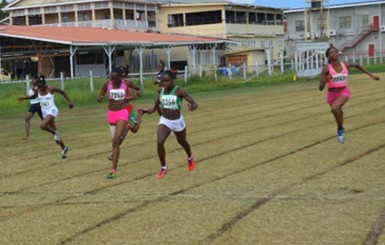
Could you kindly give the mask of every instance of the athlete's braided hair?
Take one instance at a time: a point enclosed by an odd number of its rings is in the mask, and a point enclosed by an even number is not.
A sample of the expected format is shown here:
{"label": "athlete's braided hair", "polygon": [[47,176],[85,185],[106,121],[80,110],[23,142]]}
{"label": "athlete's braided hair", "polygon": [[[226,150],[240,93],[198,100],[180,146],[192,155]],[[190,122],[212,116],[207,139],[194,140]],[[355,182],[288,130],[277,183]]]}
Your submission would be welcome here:
{"label": "athlete's braided hair", "polygon": [[111,74],[113,73],[117,73],[119,76],[120,78],[122,74],[122,72],[121,68],[117,67],[114,67],[113,69],[112,67]]}
{"label": "athlete's braided hair", "polygon": [[168,75],[172,80],[174,80],[176,79],[176,75],[175,72],[174,72],[171,70],[167,70],[162,73],[162,78],[164,75]]}

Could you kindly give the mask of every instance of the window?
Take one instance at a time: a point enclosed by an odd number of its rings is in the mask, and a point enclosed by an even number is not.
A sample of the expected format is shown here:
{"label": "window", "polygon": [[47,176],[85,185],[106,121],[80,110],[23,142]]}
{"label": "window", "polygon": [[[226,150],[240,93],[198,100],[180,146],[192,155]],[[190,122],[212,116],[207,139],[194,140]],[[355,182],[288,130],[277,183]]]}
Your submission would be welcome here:
{"label": "window", "polygon": [[185,66],[187,66],[187,61],[185,60],[181,60],[183,61],[172,61],[171,60],[170,65],[172,69],[181,70],[185,70]]}
{"label": "window", "polygon": [[95,9],[104,9],[109,8],[109,3],[107,2],[96,2],[94,3]]}
{"label": "window", "polygon": [[136,4],[136,9],[145,10],[145,5],[143,4]]}
{"label": "window", "polygon": [[226,23],[230,23],[245,24],[247,23],[247,14],[246,12],[234,11],[226,11]]}
{"label": "window", "polygon": [[69,22],[69,15],[67,14],[62,14],[62,22],[64,23]]}
{"label": "window", "polygon": [[78,20],[81,21],[86,21],[90,20],[90,16],[88,12],[84,11],[80,12],[78,12]]}
{"label": "window", "polygon": [[147,5],[147,10],[154,10],[155,11],[156,10],[155,5]]}
{"label": "window", "polygon": [[267,24],[272,25],[275,23],[274,16],[274,14],[272,14],[268,13],[267,15],[266,13]]}
{"label": "window", "polygon": [[222,21],[221,11],[210,11],[206,12],[200,12],[190,13],[186,13],[186,26],[199,25],[212,24],[221,23]]}
{"label": "window", "polygon": [[260,24],[266,24],[266,14],[264,13],[257,13],[257,23]]}
{"label": "window", "polygon": [[235,11],[226,11],[226,23],[235,23]]}
{"label": "window", "polygon": [[279,25],[283,25],[283,15],[281,14],[277,14],[276,17],[276,24]]}
{"label": "window", "polygon": [[31,15],[35,15],[40,14],[40,8],[32,8],[28,10],[28,14]]}
{"label": "window", "polygon": [[134,9],[134,4],[132,3],[125,3],[125,8],[128,9]]}
{"label": "window", "polygon": [[249,12],[249,24],[256,24],[257,22],[256,15],[257,14],[253,12]]}
{"label": "window", "polygon": [[91,9],[91,7],[89,3],[85,3],[83,4],[78,4],[78,5],[77,9],[80,10],[87,10]]}
{"label": "window", "polygon": [[340,24],[340,28],[350,28],[351,26],[351,16],[344,16],[339,18]]}
{"label": "window", "polygon": [[129,20],[134,20],[134,11],[132,10],[125,10],[126,14],[125,12],[126,16],[126,19]]}
{"label": "window", "polygon": [[154,11],[147,11],[147,18],[149,27],[156,27],[156,12]]}
{"label": "window", "polygon": [[102,52],[78,52],[76,55],[76,63],[77,65],[94,64],[103,64],[104,62],[104,53]]}
{"label": "window", "polygon": [[61,6],[61,11],[64,12],[72,12],[74,9],[74,5],[63,5],[65,6]]}
{"label": "window", "polygon": [[266,48],[266,41],[265,40],[261,40],[261,48]]}
{"label": "window", "polygon": [[365,28],[369,27],[369,16],[367,15],[363,15],[362,18],[362,27],[366,27]]}
{"label": "window", "polygon": [[304,31],[304,21],[302,20],[298,20],[300,21],[295,21],[295,29],[297,32],[302,31]]}
{"label": "window", "polygon": [[183,14],[171,14],[173,15],[168,15],[168,27],[176,27],[185,25],[183,23]]}
{"label": "window", "polygon": [[137,10],[136,13],[136,20],[140,21],[144,21],[146,20],[145,11],[139,10]]}
{"label": "window", "polygon": [[256,39],[252,39],[250,40],[249,41],[249,46],[253,47],[257,46],[257,40]]}
{"label": "window", "polygon": [[44,13],[57,13],[57,7],[55,6],[53,7],[48,7],[44,8]]}
{"label": "window", "polygon": [[119,9],[123,8],[123,3],[121,2],[113,2],[113,8],[121,8]]}
{"label": "window", "polygon": [[236,23],[241,24],[246,24],[247,22],[246,16],[246,12],[238,12],[237,10],[236,15]]}
{"label": "window", "polygon": [[24,14],[24,9],[22,10],[16,10],[11,12],[12,16],[23,16]]}

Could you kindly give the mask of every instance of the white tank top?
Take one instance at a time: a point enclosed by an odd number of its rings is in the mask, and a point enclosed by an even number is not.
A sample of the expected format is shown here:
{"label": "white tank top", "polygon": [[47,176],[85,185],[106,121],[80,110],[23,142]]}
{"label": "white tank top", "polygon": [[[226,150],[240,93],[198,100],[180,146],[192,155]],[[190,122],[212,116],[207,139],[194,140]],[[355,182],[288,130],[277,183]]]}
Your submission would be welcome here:
{"label": "white tank top", "polygon": [[[38,98],[34,98],[36,99],[32,99],[30,100],[30,104],[36,104],[40,103]],[[32,88],[28,91],[28,96],[31,96],[35,94],[35,93]]]}
{"label": "white tank top", "polygon": [[40,103],[42,111],[43,110],[49,110],[56,107],[54,103],[54,94],[51,94],[49,91],[49,93],[45,95],[40,95],[42,94],[38,93],[38,99]]}

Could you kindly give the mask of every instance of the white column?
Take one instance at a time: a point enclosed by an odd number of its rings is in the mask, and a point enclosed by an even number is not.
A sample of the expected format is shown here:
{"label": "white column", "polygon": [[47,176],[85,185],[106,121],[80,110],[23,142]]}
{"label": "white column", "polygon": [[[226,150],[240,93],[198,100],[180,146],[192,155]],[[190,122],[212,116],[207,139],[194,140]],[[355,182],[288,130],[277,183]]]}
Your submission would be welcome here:
{"label": "white column", "polygon": [[218,45],[217,44],[216,42],[215,44],[214,44],[211,46],[213,58],[213,65],[216,66],[216,50]]}
{"label": "white column", "polygon": [[170,69],[171,55],[171,46],[169,45],[163,48],[165,49],[167,56],[167,69]]}
{"label": "white column", "polygon": [[281,69],[281,73],[284,73],[284,56],[283,58],[284,54],[283,56],[283,50],[280,51],[280,55]]}
{"label": "white column", "polygon": [[140,46],[139,48],[137,47],[135,48],[137,51],[139,55],[140,65],[140,79],[141,87],[143,90],[144,86],[143,69],[143,55],[145,48],[144,46]]}
{"label": "white column", "polygon": [[271,75],[272,73],[272,69],[271,64],[272,66],[271,61],[271,54],[270,49],[266,49],[265,51],[267,59],[268,67],[268,74]]}
{"label": "white column", "polygon": [[28,73],[25,78],[26,80],[26,92],[28,95],[28,93],[30,89],[30,81]]}
{"label": "white column", "polygon": [[196,55],[197,47],[196,45],[192,45],[188,48],[191,49],[192,55],[192,65],[194,73],[195,75],[196,73]]}
{"label": "white column", "polygon": [[78,48],[78,47],[75,46],[73,49],[73,46],[70,46],[70,68],[71,78],[74,78],[74,65],[73,58],[76,53],[76,52]]}
{"label": "white column", "polygon": [[109,74],[111,73],[112,69],[112,55],[115,50],[115,46],[109,46],[106,48],[107,47],[103,47],[104,50],[108,57],[109,67]]}

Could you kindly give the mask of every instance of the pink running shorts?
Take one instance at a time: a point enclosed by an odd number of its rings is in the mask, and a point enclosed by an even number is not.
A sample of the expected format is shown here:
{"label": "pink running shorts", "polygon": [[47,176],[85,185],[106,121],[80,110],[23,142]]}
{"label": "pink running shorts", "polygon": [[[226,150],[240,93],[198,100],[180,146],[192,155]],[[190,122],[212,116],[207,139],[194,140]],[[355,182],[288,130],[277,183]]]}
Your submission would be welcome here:
{"label": "pink running shorts", "polygon": [[327,92],[327,103],[330,105],[332,105],[337,98],[341,96],[346,97],[344,98],[350,99],[351,95],[350,89],[347,86],[346,88],[338,92],[334,92],[330,91]]}
{"label": "pink running shorts", "polygon": [[129,114],[128,110],[125,108],[123,109],[118,111],[114,111],[108,110],[108,123],[112,125],[116,125],[116,123],[120,120],[122,120],[126,122],[126,123],[128,122]]}

